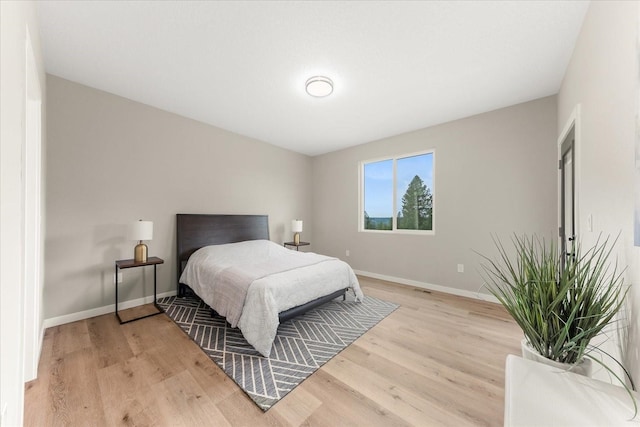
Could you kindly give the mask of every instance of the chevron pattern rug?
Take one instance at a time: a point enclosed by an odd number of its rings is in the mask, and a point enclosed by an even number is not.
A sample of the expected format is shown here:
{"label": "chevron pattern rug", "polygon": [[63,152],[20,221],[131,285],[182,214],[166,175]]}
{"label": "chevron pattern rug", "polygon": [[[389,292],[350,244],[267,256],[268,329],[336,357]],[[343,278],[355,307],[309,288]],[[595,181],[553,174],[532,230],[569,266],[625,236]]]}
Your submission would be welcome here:
{"label": "chevron pattern rug", "polygon": [[195,295],[189,295],[185,298],[167,297],[159,299],[158,303],[172,320],[195,341],[210,358],[231,377],[262,410],[266,411],[329,360],[396,309],[398,305],[367,296],[362,303],[353,301],[353,295],[348,293],[346,302],[340,297],[302,315],[280,324],[270,357],[264,357],[246,342],[239,329],[230,327],[224,318],[216,315],[212,317],[210,308]]}

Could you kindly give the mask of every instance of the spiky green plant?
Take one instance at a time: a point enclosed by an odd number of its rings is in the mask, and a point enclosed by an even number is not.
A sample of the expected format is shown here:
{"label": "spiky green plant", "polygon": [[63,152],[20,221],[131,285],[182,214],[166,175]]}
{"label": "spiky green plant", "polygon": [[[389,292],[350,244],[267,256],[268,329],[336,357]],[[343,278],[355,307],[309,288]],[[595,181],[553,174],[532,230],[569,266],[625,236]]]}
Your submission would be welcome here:
{"label": "spiky green plant", "polygon": [[514,235],[512,240],[515,247],[515,255],[510,256],[498,237],[492,237],[500,255],[496,261],[482,255],[487,262],[483,264],[487,290],[498,299],[522,329],[529,344],[543,356],[557,362],[573,364],[582,359],[588,351],[590,341],[612,322],[622,305],[629,288],[623,285],[622,273],[615,263],[611,271],[609,260],[613,247],[607,239],[602,242],[598,240],[595,246],[583,253],[578,244],[573,255],[560,254],[554,242],[546,242],[543,238]]}
{"label": "spiky green plant", "polygon": [[[528,343],[542,356],[561,363],[576,364],[586,356],[602,366],[622,384],[633,400],[635,417],[637,413],[637,404],[631,392],[635,387],[631,377],[623,365],[609,354],[590,344],[591,340],[600,334],[607,325],[617,321],[616,315],[622,307],[629,288],[623,284],[623,271],[618,268],[617,262],[611,264],[610,257],[617,239],[610,244],[608,239],[598,239],[593,247],[583,252],[580,245],[576,245],[573,254],[560,253],[556,244],[535,236],[531,237],[514,235],[512,239],[515,251],[512,256],[497,237],[492,237],[499,254],[496,261],[480,253],[486,262],[482,264],[486,289],[497,298],[521,328]],[[596,350],[607,355],[623,370],[629,381],[630,387],[611,369],[598,358],[589,353]]]}

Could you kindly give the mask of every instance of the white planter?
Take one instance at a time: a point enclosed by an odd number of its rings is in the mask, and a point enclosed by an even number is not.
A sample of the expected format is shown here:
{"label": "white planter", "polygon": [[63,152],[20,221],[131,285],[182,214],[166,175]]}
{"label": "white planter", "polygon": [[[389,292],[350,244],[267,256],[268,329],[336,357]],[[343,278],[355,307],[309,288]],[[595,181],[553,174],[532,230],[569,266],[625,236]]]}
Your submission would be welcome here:
{"label": "white planter", "polygon": [[523,339],[521,343],[522,353],[523,358],[541,363],[558,368],[558,369],[571,372],[582,375],[587,377],[591,377],[592,365],[591,359],[585,357],[579,362],[575,364],[560,363],[544,357],[537,352],[534,348],[530,346],[527,340]]}

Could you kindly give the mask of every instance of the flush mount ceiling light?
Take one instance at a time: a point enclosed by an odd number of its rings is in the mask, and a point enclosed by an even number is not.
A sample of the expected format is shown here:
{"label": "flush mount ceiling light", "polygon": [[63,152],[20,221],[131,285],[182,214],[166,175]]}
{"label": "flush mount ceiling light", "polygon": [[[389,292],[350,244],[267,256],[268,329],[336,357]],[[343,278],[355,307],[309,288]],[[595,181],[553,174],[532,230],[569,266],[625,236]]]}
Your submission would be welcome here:
{"label": "flush mount ceiling light", "polygon": [[310,77],[306,82],[306,90],[309,95],[316,97],[325,97],[331,94],[333,90],[333,82],[329,78],[321,76]]}

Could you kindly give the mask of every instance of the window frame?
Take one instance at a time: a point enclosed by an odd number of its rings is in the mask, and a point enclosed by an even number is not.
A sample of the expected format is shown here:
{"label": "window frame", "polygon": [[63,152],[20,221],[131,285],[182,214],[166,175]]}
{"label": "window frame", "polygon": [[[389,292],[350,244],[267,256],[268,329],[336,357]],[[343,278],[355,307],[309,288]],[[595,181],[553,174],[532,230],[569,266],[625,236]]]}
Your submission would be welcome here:
{"label": "window frame", "polygon": [[[400,234],[427,235],[435,235],[436,225],[436,197],[435,193],[436,181],[436,149],[427,149],[427,150],[363,160],[358,162],[358,232],[374,233],[395,235]],[[432,187],[429,187],[433,195],[432,210],[432,230],[401,229],[397,229],[397,214],[398,210],[397,201],[397,161],[401,159],[423,155],[432,154]],[[365,198],[364,179],[365,165],[388,160],[392,160],[392,195],[393,199],[392,206],[392,230],[374,230],[365,228],[364,213]]]}

